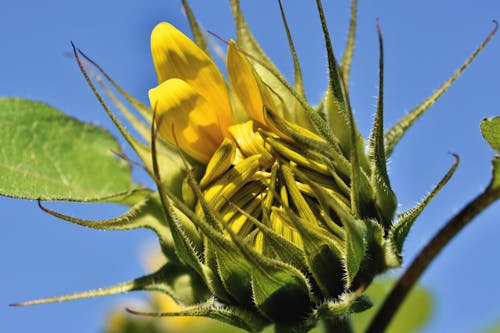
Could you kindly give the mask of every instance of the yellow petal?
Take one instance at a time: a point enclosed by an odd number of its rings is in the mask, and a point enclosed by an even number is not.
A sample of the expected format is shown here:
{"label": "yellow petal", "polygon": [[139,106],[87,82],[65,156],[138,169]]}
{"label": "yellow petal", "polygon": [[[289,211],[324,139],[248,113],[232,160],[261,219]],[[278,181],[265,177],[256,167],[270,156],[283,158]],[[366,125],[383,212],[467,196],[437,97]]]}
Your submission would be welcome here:
{"label": "yellow petal", "polygon": [[206,53],[201,50],[197,45],[181,32],[168,23],[162,22],[155,27],[151,35],[151,48],[153,60],[158,79],[160,84],[167,80],[174,78],[179,78],[186,82],[212,106],[216,113],[218,123],[225,136],[229,137],[228,127],[234,122],[225,81],[215,64]]}
{"label": "yellow petal", "polygon": [[149,90],[149,97],[152,108],[156,111],[158,123],[159,134],[165,139],[173,144],[177,144],[181,149],[200,162],[207,163],[220,144],[222,143],[224,136],[221,129],[218,124],[216,113],[212,105],[190,85],[183,80],[174,78],[166,81],[154,88]]}
{"label": "yellow petal", "polygon": [[234,41],[230,41],[227,54],[227,67],[230,84],[240,101],[242,105],[251,118],[263,125],[266,125],[264,110],[264,106],[272,110],[277,111],[270,96],[270,93],[261,80],[244,54],[239,51]]}

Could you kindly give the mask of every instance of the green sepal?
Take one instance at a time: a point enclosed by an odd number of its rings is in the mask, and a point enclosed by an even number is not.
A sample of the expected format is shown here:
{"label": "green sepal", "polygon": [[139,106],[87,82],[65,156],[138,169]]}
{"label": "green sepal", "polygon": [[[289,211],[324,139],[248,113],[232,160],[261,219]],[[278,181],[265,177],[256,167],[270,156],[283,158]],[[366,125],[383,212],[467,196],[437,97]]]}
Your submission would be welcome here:
{"label": "green sepal", "polygon": [[213,243],[211,243],[209,239],[205,237],[204,244],[204,261],[205,265],[203,266],[204,270],[204,275],[207,286],[213,295],[226,304],[234,304],[235,302],[234,298],[228,293],[222,281],[220,276],[215,252]]}
{"label": "green sepal", "polygon": [[141,228],[147,228],[152,230],[158,235],[163,252],[168,258],[176,260],[177,257],[171,232],[167,226],[163,224],[164,217],[161,205],[156,194],[152,192],[148,196],[134,204],[127,212],[115,218],[100,220],[90,220],[82,219],[62,214],[47,208],[39,202],[39,206],[43,211],[60,219],[69,222],[85,227],[100,230],[129,230]]}
{"label": "green sepal", "polygon": [[163,184],[158,184],[160,195],[160,197],[168,227],[171,233],[175,248],[175,252],[180,261],[189,266],[203,276],[203,265],[200,256],[201,241],[195,243],[196,239],[197,238],[189,237],[186,231],[192,229],[192,221],[189,219],[184,217],[183,213],[175,210],[169,197],[165,195],[163,188],[162,190]]}
{"label": "green sepal", "polygon": [[197,304],[206,300],[210,294],[205,283],[198,273],[183,264],[168,261],[155,275],[155,279],[151,280],[151,285],[147,286],[144,290],[149,291],[157,291],[165,293],[174,299],[178,304],[186,306]]}
{"label": "green sepal", "polygon": [[342,57],[340,65],[340,70],[341,76],[344,81],[344,86],[348,92],[349,88],[349,83],[351,67],[354,52],[355,36],[357,21],[357,0],[351,0],[351,8],[349,30],[345,50]]}
{"label": "green sepal", "polygon": [[252,298],[251,277],[251,266],[245,259],[238,255],[238,252],[234,245],[223,248],[221,247],[217,247],[216,252],[216,257],[219,277],[228,294],[232,296],[239,304],[246,306],[251,306],[253,302]]}
{"label": "green sepal", "polygon": [[359,162],[359,154],[353,149],[351,156],[351,179],[350,188],[351,186],[350,197],[351,205],[353,213],[359,218],[367,218],[376,215],[376,208],[374,205],[373,196],[374,198],[373,190],[369,178],[364,171]]}
{"label": "green sepal", "polygon": [[[82,62],[89,74],[115,106],[125,117],[142,139],[148,143],[150,139],[150,128],[149,124],[151,121],[152,113],[150,109],[130,95],[115,82],[111,78],[100,66],[89,57],[82,52],[80,52],[83,58],[95,68],[93,68],[86,63]],[[99,74],[92,69],[96,68],[104,77],[125,99],[130,104],[142,115],[142,120],[124,104],[120,99],[106,83]]]}
{"label": "green sepal", "polygon": [[492,149],[499,153],[500,153],[500,116],[495,117],[483,119],[480,126],[481,128],[481,132],[484,138],[490,145]]}
{"label": "green sepal", "polygon": [[230,0],[231,7],[236,26],[237,42],[239,47],[253,57],[255,57],[261,61],[267,66],[277,70],[276,66],[272,62],[267,55],[262,49],[256,40],[248,26],[246,21],[241,10],[240,4],[240,0]]}
{"label": "green sepal", "polygon": [[[88,62],[95,67],[112,86],[117,91],[122,95],[129,104],[135,108],[135,109],[143,118],[148,124],[151,124],[153,115],[151,108],[147,106],[139,100],[135,98],[128,93],[120,86],[105,72],[103,68],[84,53],[80,50],[78,50],[78,54],[82,56]],[[104,84],[96,74],[91,72],[89,67],[90,74],[97,80],[98,79],[100,86],[103,86]],[[78,55],[74,55],[77,61],[81,61]]]}
{"label": "green sepal", "polygon": [[349,314],[362,312],[373,306],[373,304],[369,297],[362,295],[363,289],[359,289],[352,292],[342,294],[338,299],[327,301],[319,305],[313,312],[307,320],[309,322],[315,323],[320,320],[332,318]]}
{"label": "green sepal", "polygon": [[280,170],[288,193],[299,216],[304,220],[307,225],[311,225],[316,226],[316,217],[309,205],[298,188],[296,180],[293,174],[290,166],[286,164],[282,164]]}
{"label": "green sepal", "polygon": [[[231,6],[233,10],[233,14],[236,24],[238,45],[246,54],[250,61],[254,66],[254,68],[264,82],[270,87],[274,87],[273,91],[282,98],[277,99],[275,103],[282,104],[281,100],[286,101],[295,100],[304,111],[316,131],[328,142],[334,146],[338,143],[321,112],[310,107],[304,97],[292,87],[282,75],[276,67],[262,50],[251,33],[244,19],[240,9],[239,0],[231,0]],[[297,122],[293,119],[287,118],[293,122]],[[287,109],[284,104],[282,109]]]}
{"label": "green sepal", "polygon": [[453,165],[441,180],[433,189],[419,204],[403,213],[399,214],[397,221],[390,229],[386,246],[386,259],[388,267],[398,267],[401,265],[402,257],[402,251],[405,239],[408,234],[411,227],[420,214],[429,203],[450,179],[454,173],[459,163],[459,159],[457,155],[454,155],[455,161]]}
{"label": "green sepal", "polygon": [[[159,145],[156,150],[156,158],[160,166],[161,178],[165,188],[172,194],[179,198],[183,196],[182,190],[182,186],[185,177],[184,166],[180,157],[175,153],[164,145]],[[141,153],[138,154],[145,164],[147,171],[151,174],[153,174],[153,163],[150,157],[152,153],[151,148],[143,145],[140,149]],[[195,161],[190,161],[190,165],[194,165]]]}
{"label": "green sepal", "polygon": [[209,57],[211,56],[210,52],[205,35],[200,26],[196,18],[191,9],[187,0],[182,0],[182,5],[185,12],[187,16],[195,44],[203,50]]}
{"label": "green sepal", "polygon": [[341,149],[345,157],[352,158],[353,153],[357,155],[360,164],[364,170],[368,171],[368,162],[364,153],[363,144],[363,139],[356,126],[350,105],[348,93],[345,87],[344,82],[337,64],[321,1],[321,0],[316,1],[324,38],[327,53],[329,74],[329,85],[324,98],[323,105],[329,120],[329,124],[336,138],[338,138]]}
{"label": "green sepal", "polygon": [[349,288],[360,268],[362,260],[364,259],[366,250],[367,242],[368,230],[364,221],[355,218],[339,200],[331,193],[318,186],[311,182],[317,195],[322,201],[327,203],[332,210],[336,213],[339,218],[345,232],[344,258],[344,262],[346,277],[346,282],[347,288]]}
{"label": "green sepal", "polygon": [[299,233],[304,245],[304,250],[309,268],[316,282],[323,294],[332,297],[337,297],[344,289],[343,276],[344,272],[342,260],[343,254],[343,250],[342,245],[333,241],[334,237],[328,237],[326,233],[317,224],[316,217],[307,204],[307,203],[298,189],[290,167],[283,164],[281,168],[288,192],[295,206],[299,212],[299,217],[288,207],[284,207],[286,215],[284,211],[275,210],[283,218],[289,220]]}
{"label": "green sepal", "polygon": [[366,241],[366,237],[367,229],[364,221],[355,219],[353,217],[349,217],[343,220],[343,226],[346,232],[346,246],[344,264],[345,264],[347,288],[349,288],[354,280],[361,266],[361,264],[365,256],[367,246]]}
{"label": "green sepal", "polygon": [[[179,219],[173,206],[171,200],[175,200],[176,197],[170,193],[168,188],[163,181],[159,169],[157,147],[157,135],[155,121],[153,118],[151,134],[151,156],[153,179],[157,186],[160,200],[168,226],[170,229],[174,243],[176,253],[180,261],[194,269],[200,276],[204,276],[203,265],[200,254],[200,249],[195,247],[192,240],[188,236],[184,230],[193,230],[191,224],[196,219],[183,218]],[[189,170],[187,162],[183,160],[186,170]],[[184,222],[188,228],[184,229],[180,222]],[[179,202],[179,206],[183,208],[183,203]],[[178,216],[183,217],[182,211]],[[193,215],[185,214],[192,218]],[[183,210],[188,212],[188,209]]]}
{"label": "green sepal", "polygon": [[424,101],[404,116],[385,133],[385,145],[386,156],[389,157],[392,153],[396,145],[407,131],[413,124],[417,120],[433,105],[454,82],[460,77],[462,73],[472,62],[486,46],[496,33],[498,29],[498,23],[494,20],[495,27],[481,44],[453,75],[430,96]]}
{"label": "green sepal", "polygon": [[[280,9],[283,25],[285,29],[290,50],[292,57],[294,69],[294,88],[298,95],[304,99],[305,99],[305,92],[300,64],[298,58],[293,40],[283,7],[282,2],[278,1]],[[298,100],[293,99],[293,108],[295,123],[305,128],[312,130],[315,128]]]}
{"label": "green sepal", "polygon": [[100,220],[89,220],[73,217],[56,212],[42,205],[40,201],[38,201],[40,208],[47,213],[63,220],[88,228],[100,230],[129,230],[141,228],[149,228],[154,229],[154,226],[162,215],[161,210],[161,206],[154,198],[154,193],[150,191],[150,195],[137,202],[125,213],[115,218]]}
{"label": "green sepal", "polygon": [[154,273],[132,280],[108,287],[77,293],[12,304],[10,306],[24,306],[49,303],[89,298],[112,295],[124,293],[132,291],[157,291],[162,292],[172,297],[177,303],[188,305],[198,303],[205,300],[208,296],[206,288],[195,272],[185,266],[167,262],[164,266]]}
{"label": "green sepal", "polygon": [[[188,178],[202,208],[204,214],[204,218],[199,220],[197,219],[193,221],[199,229],[202,234],[206,237],[213,247],[213,251],[216,263],[218,275],[227,293],[240,303],[247,306],[252,304],[251,292],[250,273],[251,267],[247,261],[239,255],[237,249],[234,244],[224,237],[221,227],[224,223],[216,213],[211,205],[207,201],[196,181],[192,178],[192,174],[188,170]],[[253,161],[256,159],[248,158],[247,160]],[[226,200],[224,197],[220,200]]]}
{"label": "green sepal", "polygon": [[365,221],[357,219],[347,211],[346,212],[345,208],[335,199],[329,201],[331,207],[339,217],[345,232],[345,260],[347,284],[348,288],[350,286],[360,267],[360,265],[365,255],[366,249],[366,239],[368,234],[368,230],[366,226]]}
{"label": "green sepal", "polygon": [[282,209],[274,209],[275,213],[295,227],[300,235],[302,241],[307,264],[316,284],[324,295],[335,297],[341,294],[345,288],[344,275],[344,269],[342,261],[343,253],[341,245],[337,244],[330,239],[323,233],[319,227],[305,221],[297,216],[291,209],[285,207]]}
{"label": "green sepal", "polygon": [[[142,143],[130,134],[125,127],[113,113],[100,94],[89,76],[87,69],[82,61],[81,56],[98,68],[113,86],[128,99],[131,104],[135,106],[137,110],[142,111],[141,113],[152,125],[153,116],[149,109],[144,106],[139,102],[131,97],[125,92],[94,62],[82,52],[73,45],[73,51],[79,67],[87,83],[103,108],[108,116],[118,129],[127,142],[134,150],[145,165],[146,169],[151,176],[153,173],[152,148]],[[162,168],[162,177],[171,192],[180,197],[181,193],[182,182],[184,177],[183,170],[184,165],[182,160],[178,154],[176,149],[162,140],[158,140],[160,144],[155,143],[156,147],[155,158],[159,160],[158,164],[170,166],[167,168]]]}
{"label": "green sepal", "polygon": [[[359,270],[366,251],[368,231],[364,221],[357,219],[349,212],[347,207],[336,197],[332,193],[327,191],[313,182],[308,181],[309,185],[311,185],[319,201],[324,204],[326,203],[338,216],[345,232],[338,236],[343,236],[345,240],[342,247],[343,257],[343,264],[346,275],[346,287],[349,288]],[[296,170],[295,172],[299,174],[303,179],[308,180],[305,176]]]}
{"label": "green sepal", "polygon": [[[283,116],[288,119],[294,122],[300,119],[307,123],[308,118],[305,104],[302,91],[297,91],[288,85],[287,81],[276,66],[262,49],[254,37],[245,20],[241,9],[239,0],[230,0],[233,15],[236,25],[237,43],[239,48],[247,55],[248,59],[252,64],[255,70],[264,83],[274,91],[273,98],[275,103],[280,106],[284,112]],[[296,101],[292,106],[293,110],[289,110],[290,106],[288,101]],[[301,97],[300,102],[295,96]]]}
{"label": "green sepal", "polygon": [[[317,153],[316,157],[314,158],[324,164],[328,161],[343,175],[346,176],[350,175],[351,169],[350,163],[340,152],[340,147],[337,145],[333,145],[313,136],[302,128],[285,120],[271,110],[266,109],[266,115],[268,120],[277,128],[284,133],[288,135],[296,141],[296,143]],[[317,168],[313,170],[317,171]],[[330,158],[325,158],[326,156]],[[297,160],[296,162],[300,164]]]}
{"label": "green sepal", "polygon": [[[347,159],[351,159],[350,154],[353,144],[350,135],[351,128],[350,121],[347,109],[347,106],[343,106],[345,102],[339,102],[337,98],[332,92],[330,87],[325,93],[323,100],[323,111],[327,114],[329,123],[328,123],[334,136],[337,140],[342,153]],[[358,131],[357,139],[361,142],[356,145],[363,147],[363,138]],[[358,148],[359,153],[363,152],[363,150]],[[355,125],[352,127],[356,128]]]}
{"label": "green sepal", "polygon": [[264,260],[263,257],[258,257],[257,261],[261,261],[258,268],[253,268],[251,272],[253,297],[255,304],[261,313],[274,321],[281,322],[291,321],[295,318],[299,318],[306,315],[310,310],[311,306],[310,291],[306,278],[296,269],[291,266],[278,261]]}
{"label": "green sepal", "polygon": [[[151,195],[152,190],[148,188],[142,188],[140,187],[126,192],[113,195],[106,197],[101,200],[95,201],[91,201],[89,202],[104,203],[112,203],[124,205],[131,207],[142,201]],[[87,202],[86,200],[81,202]]]}
{"label": "green sepal", "polygon": [[272,228],[268,227],[271,223],[267,219],[267,213],[264,207],[263,216],[265,223],[261,222],[250,214],[236,206],[231,205],[242,214],[246,216],[262,233],[264,235],[266,244],[272,248],[281,261],[297,268],[302,271],[306,271],[307,266],[303,251],[301,249],[281,235],[275,232]]}
{"label": "green sepal", "polygon": [[239,239],[228,226],[224,224],[226,230],[241,254],[251,265],[251,280],[253,301],[258,310],[266,317],[270,319],[274,322],[289,322],[306,315],[310,311],[312,298],[313,297],[307,280],[303,274],[297,269],[292,266],[276,260],[270,259],[260,254]]}
{"label": "green sepal", "polygon": [[358,287],[358,285],[368,285],[373,279],[373,277],[384,272],[388,269],[386,258],[386,241],[384,237],[385,232],[382,226],[374,218],[369,220],[365,220],[365,224],[367,228],[366,239],[366,249],[365,253],[367,253],[361,262],[359,270],[353,283],[354,287]]}
{"label": "green sepal", "polygon": [[387,230],[390,226],[397,207],[397,199],[391,187],[387,171],[386,159],[385,154],[383,113],[384,115],[384,63],[383,40],[380,25],[377,25],[380,52],[379,69],[379,92],[377,110],[372,131],[369,142],[368,154],[371,164],[371,175],[370,182],[374,192],[374,199],[380,222]]}
{"label": "green sepal", "polygon": [[[322,186],[319,185],[314,181],[304,172],[295,167],[293,170],[296,175],[303,181],[307,183],[312,189],[312,193],[317,200],[321,207],[320,214],[321,218],[319,220],[322,226],[332,233],[331,237],[340,240],[345,241],[345,230],[336,223],[332,219],[328,213],[331,206],[330,200],[337,200],[345,205],[349,204],[342,201],[346,200],[339,194],[333,191],[329,192]],[[336,199],[331,199],[334,197]],[[346,205],[346,210],[348,208]]]}
{"label": "green sepal", "polygon": [[127,309],[128,312],[141,316],[158,317],[204,317],[213,319],[240,328],[249,332],[260,332],[269,322],[264,318],[254,313],[239,307],[233,306],[229,306],[219,303],[216,299],[212,298],[206,302],[185,310],[177,312],[155,313],[142,312],[130,309]]}

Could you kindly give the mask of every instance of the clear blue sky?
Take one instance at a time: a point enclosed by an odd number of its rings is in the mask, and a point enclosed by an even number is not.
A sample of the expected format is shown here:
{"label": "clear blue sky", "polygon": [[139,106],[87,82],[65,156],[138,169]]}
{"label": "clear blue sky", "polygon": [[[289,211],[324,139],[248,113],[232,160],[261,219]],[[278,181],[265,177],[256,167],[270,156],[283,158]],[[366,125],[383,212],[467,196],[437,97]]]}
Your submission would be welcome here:
{"label": "clear blue sky", "polygon": [[[71,40],[100,64],[131,94],[147,102],[147,90],[155,85],[156,79],[150,58],[149,33],[158,21],[169,21],[188,33],[186,21],[182,14],[179,0],[119,1],[18,0],[3,3],[0,13],[0,95],[24,97],[44,101],[82,120],[99,124],[117,133],[86,85],[73,60],[67,56]],[[148,231],[118,232],[98,232],[64,223],[42,213],[33,202],[0,198],[0,216],[2,228],[0,239],[0,331],[16,333],[34,332],[99,332],[107,311],[123,300],[141,295],[131,295],[21,308],[8,308],[8,303],[96,288],[137,277],[144,272],[139,259],[155,237]],[[450,0],[393,1],[383,0],[372,1],[360,0],[358,37],[352,75],[351,96],[356,117],[365,136],[369,131],[376,104],[378,50],[375,26],[376,18],[380,19],[384,35],[386,58],[386,125],[391,124],[437,88],[470,54],[493,27],[491,19],[500,19],[500,2],[493,0],[462,1]],[[500,34],[456,84],[403,139],[391,159],[390,175],[402,208],[409,208],[427,193],[453,163],[449,151],[461,155],[461,164],[455,176],[419,219],[405,249],[406,264],[443,223],[485,187],[489,179],[490,163],[493,152],[481,138],[478,125],[483,117],[500,115]],[[472,332],[500,318],[498,282],[500,278],[500,204],[497,203],[469,226],[439,257],[424,276],[423,282],[435,295],[436,309],[432,320],[424,332]],[[321,30],[311,1],[284,1],[303,67],[308,96],[311,102],[316,102],[326,85],[326,57],[322,47]],[[290,78],[291,64],[275,1],[263,0],[241,0],[250,24],[264,48]],[[204,27],[226,38],[234,36],[228,0],[192,0],[193,6]],[[335,47],[340,58],[347,34],[348,1],[334,0],[325,4]],[[109,206],[68,205],[52,204],[55,208],[79,216],[93,218],[112,217],[122,209]]]}

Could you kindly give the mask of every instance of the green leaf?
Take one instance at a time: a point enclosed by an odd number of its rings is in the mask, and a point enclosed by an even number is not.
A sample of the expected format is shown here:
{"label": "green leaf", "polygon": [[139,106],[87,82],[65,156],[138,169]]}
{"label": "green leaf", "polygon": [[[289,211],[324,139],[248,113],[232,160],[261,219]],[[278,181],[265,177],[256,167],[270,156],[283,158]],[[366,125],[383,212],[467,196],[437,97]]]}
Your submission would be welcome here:
{"label": "green leaf", "polygon": [[[397,333],[404,332],[406,333],[415,332],[425,324],[429,319],[433,309],[432,298],[427,290],[420,286],[416,286],[409,295],[402,305],[398,313],[391,323],[386,333]],[[370,322],[372,317],[376,314],[383,300],[390,290],[395,281],[391,280],[376,280],[370,286],[365,293],[372,299],[375,306],[366,311],[352,315],[352,322],[356,332],[364,332]]]}
{"label": "green leaf", "polygon": [[484,119],[481,124],[481,130],[482,134],[485,139],[496,152],[500,153],[500,116],[496,116],[498,117]]}
{"label": "green leaf", "polygon": [[0,142],[2,142],[0,158],[0,195],[29,199],[84,201],[92,201],[129,191],[133,186],[128,165],[114,155],[121,152],[116,140],[102,128],[81,122],[64,114],[56,109],[43,103],[17,98],[0,98]]}

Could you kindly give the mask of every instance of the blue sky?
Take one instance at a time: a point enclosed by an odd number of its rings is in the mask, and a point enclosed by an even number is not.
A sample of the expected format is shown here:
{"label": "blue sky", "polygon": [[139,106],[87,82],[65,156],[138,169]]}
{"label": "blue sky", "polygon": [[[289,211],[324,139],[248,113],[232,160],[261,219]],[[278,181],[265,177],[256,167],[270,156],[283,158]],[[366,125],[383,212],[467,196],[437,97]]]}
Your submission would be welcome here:
{"label": "blue sky", "polygon": [[[187,33],[188,28],[178,0],[120,1],[88,0],[84,2],[18,0],[3,4],[0,14],[0,95],[24,97],[44,101],[81,120],[102,125],[119,136],[86,85],[73,60],[67,56],[72,41],[105,68],[112,77],[134,96],[147,102],[147,90],[155,85],[156,81],[149,50],[149,33],[158,21],[169,21]],[[115,232],[100,232],[66,224],[42,213],[33,202],[0,198],[0,217],[3,230],[0,236],[0,330],[6,332],[98,332],[108,311],[123,300],[142,295],[116,296],[105,298],[22,308],[8,308],[7,303],[95,288],[134,278],[144,273],[140,259],[155,240],[149,231]],[[500,19],[500,2],[493,0],[459,1],[454,0],[402,2],[384,0],[368,1],[360,0],[359,27],[351,80],[351,97],[357,120],[364,135],[368,135],[375,109],[377,91],[378,53],[375,23],[379,17],[384,35],[386,61],[385,116],[388,127],[437,88],[475,49],[493,27],[491,19]],[[449,91],[408,133],[397,148],[390,162],[390,176],[402,208],[409,208],[426,194],[453,163],[449,151],[461,155],[461,164],[454,177],[418,220],[405,248],[406,264],[442,224],[485,187],[489,179],[492,151],[481,138],[479,124],[482,118],[500,114],[500,36],[497,36],[484,52]],[[486,211],[447,247],[423,277],[423,283],[434,293],[436,308],[433,319],[424,332],[471,332],[499,319],[500,241],[500,203]],[[285,5],[303,69],[308,98],[316,103],[326,85],[326,61],[320,27],[311,1],[291,1]],[[290,79],[292,67],[276,1],[264,0],[241,0],[250,25],[264,48]],[[228,39],[234,36],[228,0],[193,0],[192,4],[204,27]],[[325,5],[335,48],[339,58],[345,45],[349,8],[348,1],[334,0]],[[55,208],[79,216],[91,218],[110,217],[120,213],[120,208],[109,206],[68,205],[52,204]]]}

